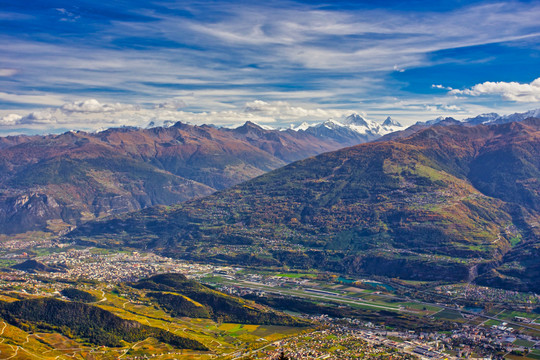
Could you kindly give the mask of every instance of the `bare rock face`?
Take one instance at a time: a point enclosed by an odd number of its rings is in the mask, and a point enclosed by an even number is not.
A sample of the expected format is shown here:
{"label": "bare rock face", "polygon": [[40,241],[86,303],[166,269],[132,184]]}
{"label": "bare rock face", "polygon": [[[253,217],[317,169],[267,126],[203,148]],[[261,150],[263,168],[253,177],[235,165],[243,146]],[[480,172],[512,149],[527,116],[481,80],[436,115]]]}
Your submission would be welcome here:
{"label": "bare rock face", "polygon": [[0,224],[3,224],[5,233],[16,233],[20,229],[37,230],[47,226],[47,220],[61,217],[61,213],[62,209],[55,199],[44,194],[35,193],[0,198]]}

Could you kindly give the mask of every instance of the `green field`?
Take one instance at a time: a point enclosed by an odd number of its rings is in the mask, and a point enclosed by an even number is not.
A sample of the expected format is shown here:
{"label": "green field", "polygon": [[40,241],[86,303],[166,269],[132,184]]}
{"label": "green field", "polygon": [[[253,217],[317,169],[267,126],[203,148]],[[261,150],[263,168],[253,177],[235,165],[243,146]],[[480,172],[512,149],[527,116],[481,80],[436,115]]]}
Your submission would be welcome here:
{"label": "green field", "polygon": [[527,340],[518,339],[512,344],[519,346],[527,347],[528,348],[532,348],[535,344],[534,342],[526,341]]}
{"label": "green field", "polygon": [[445,309],[433,315],[434,318],[452,320],[463,320],[463,317],[459,311],[449,309]]}
{"label": "green field", "polygon": [[503,322],[499,321],[496,320],[491,319],[487,320],[484,324],[484,326],[489,327],[490,327],[494,325],[498,326],[502,324],[502,323]]}
{"label": "green field", "polygon": [[304,273],[278,273],[280,274],[276,274],[275,276],[291,278],[316,278],[316,275],[312,274]]}
{"label": "green field", "polygon": [[421,310],[426,312],[433,313],[441,310],[441,308],[436,306],[423,304],[412,302],[406,302],[404,303],[394,303],[409,309]]}
{"label": "green field", "polygon": [[535,319],[540,316],[539,315],[534,313],[530,313],[514,311],[507,310],[496,316],[499,318],[505,320],[513,320],[515,316],[522,317],[531,319]]}

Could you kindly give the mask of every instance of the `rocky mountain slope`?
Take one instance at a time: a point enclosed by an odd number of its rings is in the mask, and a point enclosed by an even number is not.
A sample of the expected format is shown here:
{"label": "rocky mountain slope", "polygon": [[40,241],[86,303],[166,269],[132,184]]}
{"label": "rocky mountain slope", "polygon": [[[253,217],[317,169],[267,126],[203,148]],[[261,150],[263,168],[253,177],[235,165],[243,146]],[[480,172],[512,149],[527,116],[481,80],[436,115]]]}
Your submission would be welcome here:
{"label": "rocky mountain slope", "polygon": [[205,195],[226,188],[297,160],[357,143],[357,138],[341,139],[343,143],[334,139],[317,137],[305,132],[266,130],[255,124],[249,122],[236,129],[220,129],[209,126],[195,126],[179,123],[172,126],[146,129],[126,128],[111,129],[96,133],[68,132],[60,135],[38,136],[21,136],[0,138],[0,233],[17,233],[33,230],[64,231],[72,225],[107,215],[136,210],[158,204],[169,205]]}
{"label": "rocky mountain slope", "polygon": [[489,126],[433,126],[396,140],[367,143],[297,162],[222,192],[172,208],[158,207],[104,221],[87,223],[68,235],[66,239],[94,245],[144,247],[174,256],[242,264],[286,266],[298,268],[317,268],[352,274],[374,274],[420,280],[472,280],[520,289],[538,289],[538,266],[525,255],[538,251],[540,211],[540,119],[530,119],[523,122]]}

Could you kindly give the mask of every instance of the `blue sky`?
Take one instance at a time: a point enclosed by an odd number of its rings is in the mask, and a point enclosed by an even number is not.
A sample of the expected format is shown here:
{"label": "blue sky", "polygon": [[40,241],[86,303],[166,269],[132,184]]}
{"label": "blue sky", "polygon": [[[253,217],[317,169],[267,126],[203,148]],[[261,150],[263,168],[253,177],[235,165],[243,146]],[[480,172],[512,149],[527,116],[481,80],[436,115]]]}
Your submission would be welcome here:
{"label": "blue sky", "polygon": [[388,115],[406,124],[442,116],[466,117],[485,112],[517,112],[540,107],[540,73],[540,1],[444,1],[386,1],[382,7],[380,1],[278,1],[268,2],[228,1],[13,1],[0,0],[0,133],[53,132],[68,129],[89,129],[125,125],[144,125],[151,121],[183,121],[232,125],[250,120],[275,126],[286,126],[304,121],[315,122],[356,112],[381,122]]}

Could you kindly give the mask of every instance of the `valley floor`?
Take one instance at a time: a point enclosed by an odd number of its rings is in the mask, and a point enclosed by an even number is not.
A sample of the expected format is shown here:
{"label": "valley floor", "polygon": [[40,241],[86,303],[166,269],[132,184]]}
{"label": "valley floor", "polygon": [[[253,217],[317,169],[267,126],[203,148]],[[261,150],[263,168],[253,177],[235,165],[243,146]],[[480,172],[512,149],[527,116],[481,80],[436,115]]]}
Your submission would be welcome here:
{"label": "valley floor", "polygon": [[[60,291],[68,287],[75,287],[91,294],[97,299],[92,305],[108,311],[124,319],[132,320],[198,341],[208,347],[209,351],[180,350],[151,338],[116,347],[98,346],[54,330],[45,331],[27,326],[16,326],[0,318],[0,359],[60,359],[74,358],[97,359],[143,359],[148,357],[163,359],[266,359],[275,357],[283,350],[293,359],[326,359],[385,358],[392,359],[472,357],[477,358],[540,359],[540,297],[535,294],[521,293],[483,287],[465,283],[416,282],[379,278],[362,279],[317,272],[299,272],[285,269],[263,270],[193,263],[135,251],[120,252],[55,244],[46,239],[27,249],[15,241],[1,243],[0,260],[5,267],[0,273],[0,302],[14,302],[21,299],[51,297],[62,298]],[[159,273],[181,273],[231,295],[239,296],[280,309],[312,321],[312,327],[302,327],[227,323],[210,319],[174,317],[150,299],[144,291],[128,287],[123,284]],[[7,267],[31,258],[51,268],[65,267],[64,271],[22,271]]]}

